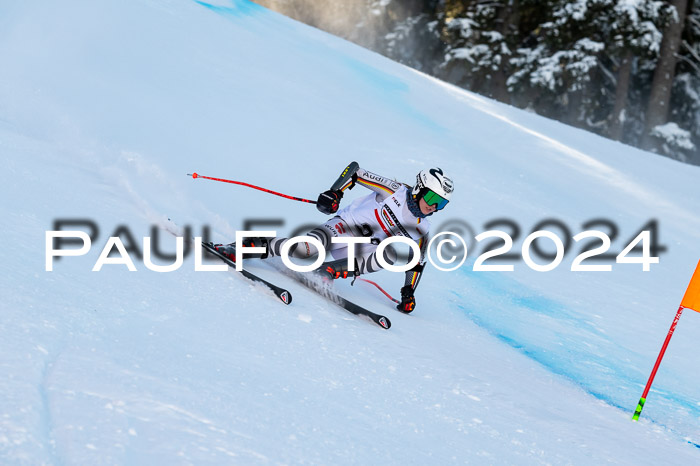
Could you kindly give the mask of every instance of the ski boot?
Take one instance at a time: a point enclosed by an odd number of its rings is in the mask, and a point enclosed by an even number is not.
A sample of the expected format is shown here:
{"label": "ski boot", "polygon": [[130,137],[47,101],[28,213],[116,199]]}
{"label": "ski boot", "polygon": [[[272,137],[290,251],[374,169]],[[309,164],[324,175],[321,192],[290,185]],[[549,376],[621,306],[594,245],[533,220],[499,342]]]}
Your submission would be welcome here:
{"label": "ski boot", "polygon": [[316,273],[324,279],[324,280],[329,282],[335,279],[353,277],[353,282],[355,277],[360,275],[357,259],[355,262],[354,272],[350,272],[348,268],[348,260],[345,258],[333,261],[323,263]]}
{"label": "ski boot", "polygon": [[[269,243],[267,238],[247,238],[242,242],[242,247],[261,247],[265,248],[265,253],[246,254],[245,258],[253,258],[266,259],[269,255]],[[217,244],[213,247],[220,253],[234,262],[236,261],[236,243],[230,243],[228,244]]]}

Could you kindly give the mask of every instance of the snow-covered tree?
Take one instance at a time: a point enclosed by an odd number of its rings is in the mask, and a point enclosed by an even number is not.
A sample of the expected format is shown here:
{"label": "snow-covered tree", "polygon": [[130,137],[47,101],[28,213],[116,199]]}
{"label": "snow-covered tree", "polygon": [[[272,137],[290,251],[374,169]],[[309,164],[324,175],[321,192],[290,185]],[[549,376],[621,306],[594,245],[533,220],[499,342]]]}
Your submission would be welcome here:
{"label": "snow-covered tree", "polygon": [[658,148],[658,141],[656,127],[665,125],[668,121],[671,94],[673,81],[676,73],[677,55],[680,48],[682,34],[684,29],[687,5],[687,0],[669,0],[674,13],[672,19],[666,26],[660,46],[659,54],[652,82],[645,120],[645,129],[642,141],[642,146],[653,150]]}
{"label": "snow-covered tree", "polygon": [[[700,165],[700,1],[690,0],[345,0],[254,0],[302,21],[346,38],[405,64],[471,90],[626,143],[641,146],[645,137],[652,138],[657,152]],[[675,49],[667,43],[676,36]],[[667,94],[672,82],[670,101]]]}
{"label": "snow-covered tree", "polygon": [[[630,92],[633,83],[643,89],[649,85],[634,80],[643,77],[648,82],[659,52],[663,29],[668,20],[670,11],[666,2],[655,0],[582,0],[570,1],[558,0],[551,3],[545,19],[534,32],[532,42],[518,48],[511,62],[515,69],[508,81],[510,90],[519,94],[535,110],[550,117],[612,137],[634,143],[638,140],[641,130],[643,111],[630,111],[630,107],[639,107],[648,94],[637,89]],[[635,131],[631,134],[626,134],[630,128]]]}
{"label": "snow-covered tree", "polygon": [[676,122],[690,133],[689,138],[695,148],[679,149],[677,158],[700,165],[700,5],[697,1],[689,11],[678,57],[677,72],[673,85],[671,101],[671,121]]}
{"label": "snow-covered tree", "polygon": [[439,71],[440,75],[450,81],[477,92],[508,102],[510,98],[506,84],[511,67],[510,62],[514,49],[521,40],[519,28],[521,12],[535,4],[532,0],[476,0],[468,1],[446,0],[439,16],[439,25],[442,36],[447,45],[445,56]]}
{"label": "snow-covered tree", "polygon": [[380,52],[393,59],[414,68],[433,75],[444,53],[445,45],[440,36],[437,19],[440,0],[405,0],[403,1],[392,1],[386,5],[385,12],[393,21],[383,38],[383,42],[378,44]]}
{"label": "snow-covered tree", "polygon": [[623,139],[623,129],[625,121],[630,119],[626,115],[640,115],[640,113],[630,113],[627,108],[630,97],[630,85],[633,70],[638,73],[645,69],[652,70],[658,55],[662,34],[660,29],[668,22],[671,16],[671,11],[666,3],[661,1],[650,1],[628,0],[616,2],[612,10],[610,37],[611,41],[607,48],[607,53],[612,69],[617,72],[615,84],[615,96],[613,108],[610,115],[607,135],[614,139],[619,140]]}

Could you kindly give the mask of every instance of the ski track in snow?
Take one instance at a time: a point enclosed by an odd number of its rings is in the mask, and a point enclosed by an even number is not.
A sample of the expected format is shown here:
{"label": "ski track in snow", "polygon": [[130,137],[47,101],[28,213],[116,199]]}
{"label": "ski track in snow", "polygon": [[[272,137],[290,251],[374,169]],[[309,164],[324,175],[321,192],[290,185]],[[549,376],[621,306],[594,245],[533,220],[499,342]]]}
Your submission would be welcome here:
{"label": "ski track in snow", "polygon": [[[576,352],[588,368],[582,367],[560,357],[530,338],[522,336],[515,325],[509,325],[509,309],[515,307],[541,316],[554,317],[560,322],[566,323],[567,327],[576,328],[592,336],[604,337],[604,333],[591,322],[586,321],[568,309],[565,304],[537,295],[534,291],[501,276],[498,281],[490,279],[485,275],[472,274],[470,278],[478,281],[481,289],[487,290],[500,297],[499,310],[504,316],[497,319],[490,317],[490,309],[458,305],[473,322],[493,335],[501,341],[541,364],[554,373],[565,377],[578,385],[589,394],[624,412],[629,410],[629,401],[626,405],[620,397],[612,395],[613,391],[605,391],[595,387],[607,385],[610,389],[613,384],[624,386],[627,393],[637,394],[641,387],[622,375],[630,373],[630,368],[619,365],[610,355],[622,355],[627,350],[613,341],[600,341],[598,345],[593,344],[594,339],[590,337],[582,341],[585,346],[609,346],[607,356],[593,353],[586,348],[582,348],[580,343],[569,339],[566,346],[568,352]],[[668,392],[661,392],[657,389],[652,393],[656,403],[662,402],[661,397],[667,406],[684,407],[694,418],[700,418],[700,405]],[[675,432],[680,438],[683,433],[660,421],[661,426]],[[700,448],[699,443],[686,439],[693,447]],[[463,295],[453,291],[452,294],[461,299]],[[611,376],[609,381],[604,379],[606,375]]]}
{"label": "ski track in snow", "polygon": [[57,452],[57,447],[53,432],[54,428],[51,400],[51,376],[54,365],[59,360],[62,350],[58,350],[53,354],[47,354],[45,358],[41,375],[41,380],[38,389],[42,401],[40,423],[44,431],[44,436],[45,448],[48,453],[52,464],[59,465],[66,464]]}

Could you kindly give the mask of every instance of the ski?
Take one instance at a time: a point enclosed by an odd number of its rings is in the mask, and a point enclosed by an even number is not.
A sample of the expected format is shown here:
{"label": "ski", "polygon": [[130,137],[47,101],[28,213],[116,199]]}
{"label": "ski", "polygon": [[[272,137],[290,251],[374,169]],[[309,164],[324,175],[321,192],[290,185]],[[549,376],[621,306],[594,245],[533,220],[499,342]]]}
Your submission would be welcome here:
{"label": "ski", "polygon": [[[252,281],[264,285],[274,293],[286,306],[292,302],[292,294],[287,290],[271,283],[252,273],[242,269],[240,272],[243,276]],[[167,222],[162,222],[161,227],[169,233],[176,237],[183,237],[189,246],[195,243],[190,231],[186,227],[183,232],[183,229],[169,218],[167,218]],[[215,256],[224,262],[236,271],[235,262],[219,253],[214,247],[213,243],[202,241],[202,248]]]}
{"label": "ski", "polygon": [[[243,269],[238,272],[248,279],[256,283],[259,283],[265,286],[273,292],[284,304],[289,305],[292,301],[292,294],[287,290],[271,283],[248,271]],[[234,261],[218,252],[214,247],[213,243],[206,243],[202,242],[202,247],[207,251],[221,260],[235,270],[236,270],[236,265]]]}
{"label": "ski", "polygon": [[377,314],[362,307],[338,295],[335,295],[334,302],[335,302],[348,311],[356,315],[363,315],[369,317],[374,322],[385,329],[389,329],[391,326],[390,320],[385,316]]}
{"label": "ski", "polygon": [[284,271],[308,288],[343,308],[347,311],[355,315],[367,317],[382,328],[387,329],[391,328],[391,322],[387,317],[373,312],[358,305],[340,296],[336,293],[332,291],[328,285],[321,282],[321,278],[313,273],[303,273],[288,271]]}
{"label": "ski", "polygon": [[[280,271],[291,276],[308,288],[355,315],[367,317],[382,328],[387,329],[391,328],[391,322],[387,317],[368,310],[342,297],[335,293],[325,284],[320,282],[320,277],[312,273],[305,274],[292,271],[286,268]],[[271,283],[252,273],[246,270],[241,270],[239,273],[253,282],[262,284],[272,291],[283,303],[289,305],[292,301],[292,294],[287,290]],[[208,252],[221,260],[235,270],[235,262],[218,252],[214,247],[213,243],[209,242],[202,242],[202,247]],[[162,227],[175,236],[181,236],[179,227],[172,222],[169,218],[168,223]],[[190,236],[187,240],[192,241]]]}

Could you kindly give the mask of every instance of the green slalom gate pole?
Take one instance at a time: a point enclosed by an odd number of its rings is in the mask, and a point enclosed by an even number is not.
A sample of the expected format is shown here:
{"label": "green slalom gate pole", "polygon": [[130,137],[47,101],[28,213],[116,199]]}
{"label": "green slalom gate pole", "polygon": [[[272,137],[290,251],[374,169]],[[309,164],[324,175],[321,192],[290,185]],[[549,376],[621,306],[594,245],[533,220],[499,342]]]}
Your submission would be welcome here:
{"label": "green slalom gate pole", "polygon": [[659,367],[669,343],[684,309],[683,306],[679,306],[678,310],[658,356],[643,393],[636,408],[632,419],[637,422],[639,418],[652,384],[657,371]]}

